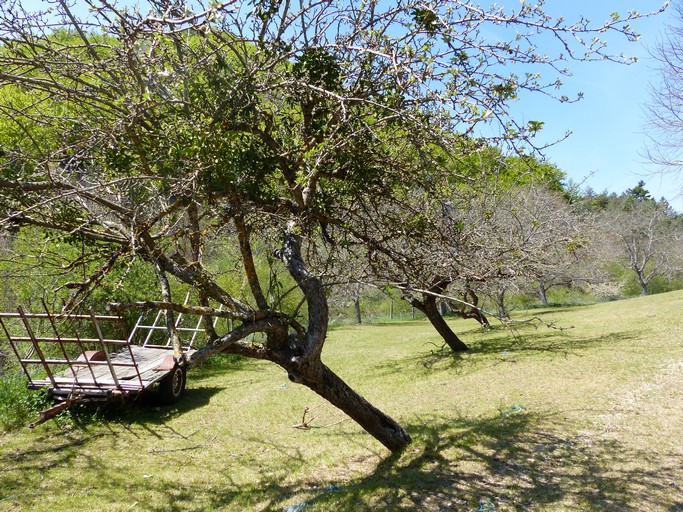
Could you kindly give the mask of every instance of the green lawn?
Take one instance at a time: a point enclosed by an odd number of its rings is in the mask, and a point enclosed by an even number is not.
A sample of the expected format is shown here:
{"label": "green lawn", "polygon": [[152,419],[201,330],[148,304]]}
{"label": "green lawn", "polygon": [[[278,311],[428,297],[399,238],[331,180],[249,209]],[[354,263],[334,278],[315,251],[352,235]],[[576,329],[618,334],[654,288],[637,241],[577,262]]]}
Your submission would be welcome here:
{"label": "green lawn", "polygon": [[[534,316],[544,321],[481,332],[472,321],[455,320],[451,323],[473,350],[457,357],[440,348],[437,336],[424,321],[344,328],[332,331],[323,356],[328,365],[368,399],[407,428],[415,441],[402,456],[395,458],[351,421],[306,388],[289,383],[284,372],[269,364],[226,357],[190,371],[187,396],[176,408],[157,408],[148,401],[102,412],[88,409],[38,427],[0,436],[0,509],[61,511],[278,510],[302,511],[425,510],[487,511],[512,510],[683,511],[683,291],[649,297],[573,308],[516,312],[519,320]],[[293,429],[308,406],[315,429]]]}

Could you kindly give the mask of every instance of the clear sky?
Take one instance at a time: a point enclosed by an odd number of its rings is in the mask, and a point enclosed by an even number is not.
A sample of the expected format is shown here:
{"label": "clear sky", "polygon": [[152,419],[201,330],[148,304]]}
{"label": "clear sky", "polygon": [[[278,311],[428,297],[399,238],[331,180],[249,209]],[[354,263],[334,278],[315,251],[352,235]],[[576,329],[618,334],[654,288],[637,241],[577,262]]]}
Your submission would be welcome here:
{"label": "clear sky", "polygon": [[[524,97],[513,108],[526,120],[537,120],[546,122],[539,138],[542,142],[555,140],[570,129],[572,135],[565,141],[545,151],[548,160],[567,173],[569,178],[578,182],[583,181],[597,192],[607,191],[619,193],[634,186],[642,179],[654,197],[666,197],[678,211],[683,212],[683,199],[678,196],[683,182],[653,174],[654,169],[642,155],[646,140],[646,114],[650,85],[656,85],[657,78],[656,63],[650,56],[648,48],[653,48],[663,33],[666,24],[675,24],[674,10],[670,8],[663,14],[631,24],[642,37],[638,42],[630,43],[623,37],[608,36],[608,49],[639,57],[638,63],[626,66],[609,62],[567,63],[574,76],[564,79],[564,92],[571,97],[580,90],[585,98],[574,104],[562,104],[537,97]],[[657,0],[546,0],[545,9],[554,14],[562,14],[569,22],[583,15],[596,24],[607,20],[612,12],[617,11],[624,15],[632,8],[642,13],[656,10],[664,3]],[[498,5],[519,5],[519,0],[506,0]]]}

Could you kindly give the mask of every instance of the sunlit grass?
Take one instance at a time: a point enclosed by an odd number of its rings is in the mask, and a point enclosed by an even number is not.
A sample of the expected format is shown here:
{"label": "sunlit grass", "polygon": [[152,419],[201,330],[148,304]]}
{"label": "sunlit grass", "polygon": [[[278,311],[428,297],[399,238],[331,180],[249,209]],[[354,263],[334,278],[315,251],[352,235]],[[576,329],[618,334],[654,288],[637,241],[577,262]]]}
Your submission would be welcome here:
{"label": "sunlit grass", "polygon": [[[157,408],[152,401],[100,411],[84,410],[34,429],[0,436],[0,510],[236,510],[283,510],[306,506],[305,510],[529,510],[676,510],[683,507],[683,413],[683,328],[680,319],[683,292],[575,308],[516,311],[518,321],[536,317],[536,321],[481,332],[472,321],[453,320],[451,324],[472,349],[459,356],[445,350],[431,327],[423,321],[340,328],[331,332],[323,357],[327,364],[363,395],[407,428],[415,441],[400,458],[392,455],[343,415],[307,389],[290,383],[281,369],[265,363],[225,356],[190,372],[187,396],[176,408]],[[307,406],[311,430],[296,429]]]}

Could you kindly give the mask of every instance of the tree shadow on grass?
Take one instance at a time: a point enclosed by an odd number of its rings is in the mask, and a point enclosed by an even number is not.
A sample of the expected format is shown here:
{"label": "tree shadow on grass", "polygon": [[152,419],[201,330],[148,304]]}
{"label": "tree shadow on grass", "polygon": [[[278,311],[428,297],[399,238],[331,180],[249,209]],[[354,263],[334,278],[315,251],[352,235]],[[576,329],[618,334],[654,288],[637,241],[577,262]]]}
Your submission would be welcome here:
{"label": "tree shadow on grass", "polygon": [[574,312],[583,309],[588,309],[594,307],[596,303],[578,304],[561,304],[551,304],[543,306],[539,305],[538,307],[516,307],[511,310],[521,314],[522,313],[526,316],[537,316],[568,312]]}
{"label": "tree shadow on grass", "polygon": [[559,332],[535,331],[511,336],[481,340],[473,344],[469,352],[473,354],[490,355],[499,355],[504,352],[517,354],[556,353],[564,355],[579,355],[583,350],[630,341],[635,341],[641,338],[644,331],[620,331],[587,337],[575,337],[570,334]]}
{"label": "tree shadow on grass", "polygon": [[[286,468],[269,468],[252,484],[235,484],[210,494],[204,488],[192,488],[179,492],[170,485],[169,509],[200,510],[191,505],[198,496],[208,501],[211,509],[249,510],[392,511],[398,510],[417,511],[455,510],[459,511],[528,510],[553,510],[557,509],[615,511],[677,510],[679,503],[676,497],[683,493],[682,467],[673,463],[653,461],[652,454],[634,450],[614,440],[599,442],[578,435],[566,436],[547,418],[543,421],[531,414],[512,409],[497,416],[473,420],[459,419],[435,419],[407,426],[416,440],[404,454],[387,456],[369,473],[345,480],[322,475],[315,479],[293,480]],[[299,467],[303,460],[299,458],[293,465]]]}
{"label": "tree shadow on grass", "polygon": [[559,333],[551,336],[546,332],[532,332],[519,336],[494,337],[471,344],[469,351],[458,353],[454,352],[447,347],[428,342],[423,344],[421,352],[401,358],[382,362],[370,371],[379,375],[389,375],[399,372],[417,372],[424,375],[437,371],[445,371],[454,372],[458,375],[465,375],[482,369],[487,366],[519,362],[542,353],[568,357],[573,356],[580,357],[583,351],[599,347],[619,344],[640,339],[643,334],[637,330],[627,332],[615,332],[593,337],[576,338]]}
{"label": "tree shadow on grass", "polygon": [[[59,445],[42,438],[36,447],[14,452],[5,457],[0,473],[0,487],[5,495],[0,504],[17,504],[18,508],[28,508],[55,490],[36,482],[36,467],[49,479],[56,467],[73,475],[73,486],[86,473],[88,481],[105,482],[108,495],[149,511],[211,510],[392,511],[400,510],[421,511],[453,510],[458,511],[526,510],[679,511],[683,492],[683,468],[678,460],[632,448],[614,439],[595,439],[586,434],[564,433],[562,422],[552,417],[539,417],[519,408],[512,407],[493,416],[477,418],[443,417],[423,418],[421,422],[406,425],[415,440],[402,455],[387,455],[369,470],[367,462],[351,472],[347,469],[355,461],[338,461],[336,466],[313,468],[299,450],[290,446],[276,446],[268,442],[267,432],[262,439],[249,440],[279,453],[279,457],[264,465],[256,454],[245,453],[237,462],[218,458],[212,459],[211,467],[193,466],[187,452],[173,444],[163,445],[168,453],[158,454],[166,464],[178,464],[177,476],[164,479],[136,479],[92,455],[92,441],[110,434],[72,432]],[[251,481],[231,479],[234,463],[248,466],[254,477]],[[212,485],[220,475],[221,484]]]}
{"label": "tree shadow on grass", "polygon": [[546,421],[539,423],[534,415],[509,410],[496,417],[468,421],[463,419],[448,422],[433,420],[421,425],[407,426],[416,440],[403,456],[389,456],[378,465],[373,473],[333,487],[324,486],[304,503],[313,510],[467,510],[555,510],[562,507],[585,510],[619,511],[676,510],[680,503],[675,497],[683,494],[683,468],[680,464],[653,462],[651,453],[635,451],[613,440],[597,443],[586,437],[576,436],[568,437]]}
{"label": "tree shadow on grass", "polygon": [[159,405],[156,388],[152,387],[131,400],[124,400],[100,402],[88,402],[76,404],[66,411],[54,418],[58,425],[70,424],[79,429],[86,430],[93,424],[107,423],[126,424],[164,424],[173,418],[207,405],[213,396],[223,390],[218,387],[194,387],[186,389],[183,398],[176,404],[169,406]]}

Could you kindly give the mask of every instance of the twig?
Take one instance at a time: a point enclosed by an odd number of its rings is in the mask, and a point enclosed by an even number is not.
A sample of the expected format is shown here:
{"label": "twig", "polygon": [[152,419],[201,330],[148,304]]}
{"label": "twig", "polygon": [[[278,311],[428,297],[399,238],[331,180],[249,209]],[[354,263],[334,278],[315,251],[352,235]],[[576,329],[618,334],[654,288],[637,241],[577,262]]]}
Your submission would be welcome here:
{"label": "twig", "polygon": [[541,318],[537,317],[533,317],[525,320],[508,320],[504,322],[506,325],[511,324],[527,324],[536,321],[544,325],[549,328],[562,331],[572,329],[576,326],[562,327],[557,326],[555,323],[550,323],[544,322]]}
{"label": "twig", "polygon": [[306,415],[313,409],[307,406],[304,410],[301,422],[292,426],[292,428],[295,428],[303,430],[308,430],[312,428],[326,428],[334,426],[350,419],[349,417],[342,418],[342,419],[327,425],[319,426],[315,426],[310,424],[318,417],[315,416],[306,421]]}
{"label": "twig", "polygon": [[326,428],[334,426],[350,419],[349,417],[345,417],[347,418],[342,418],[342,419],[330,424],[324,426],[319,428]]}
{"label": "twig", "polygon": [[192,450],[205,447],[204,446],[204,444],[199,444],[191,446],[181,448],[159,449],[152,449],[148,451],[151,453],[163,453],[174,452]]}
{"label": "twig", "polygon": [[310,424],[311,422],[317,418],[317,416],[312,417],[310,420],[306,421],[306,417],[307,413],[311,410],[310,409],[307,405],[304,410],[302,417],[301,423],[296,424],[291,427],[304,430],[307,430],[311,428],[313,428]]}

